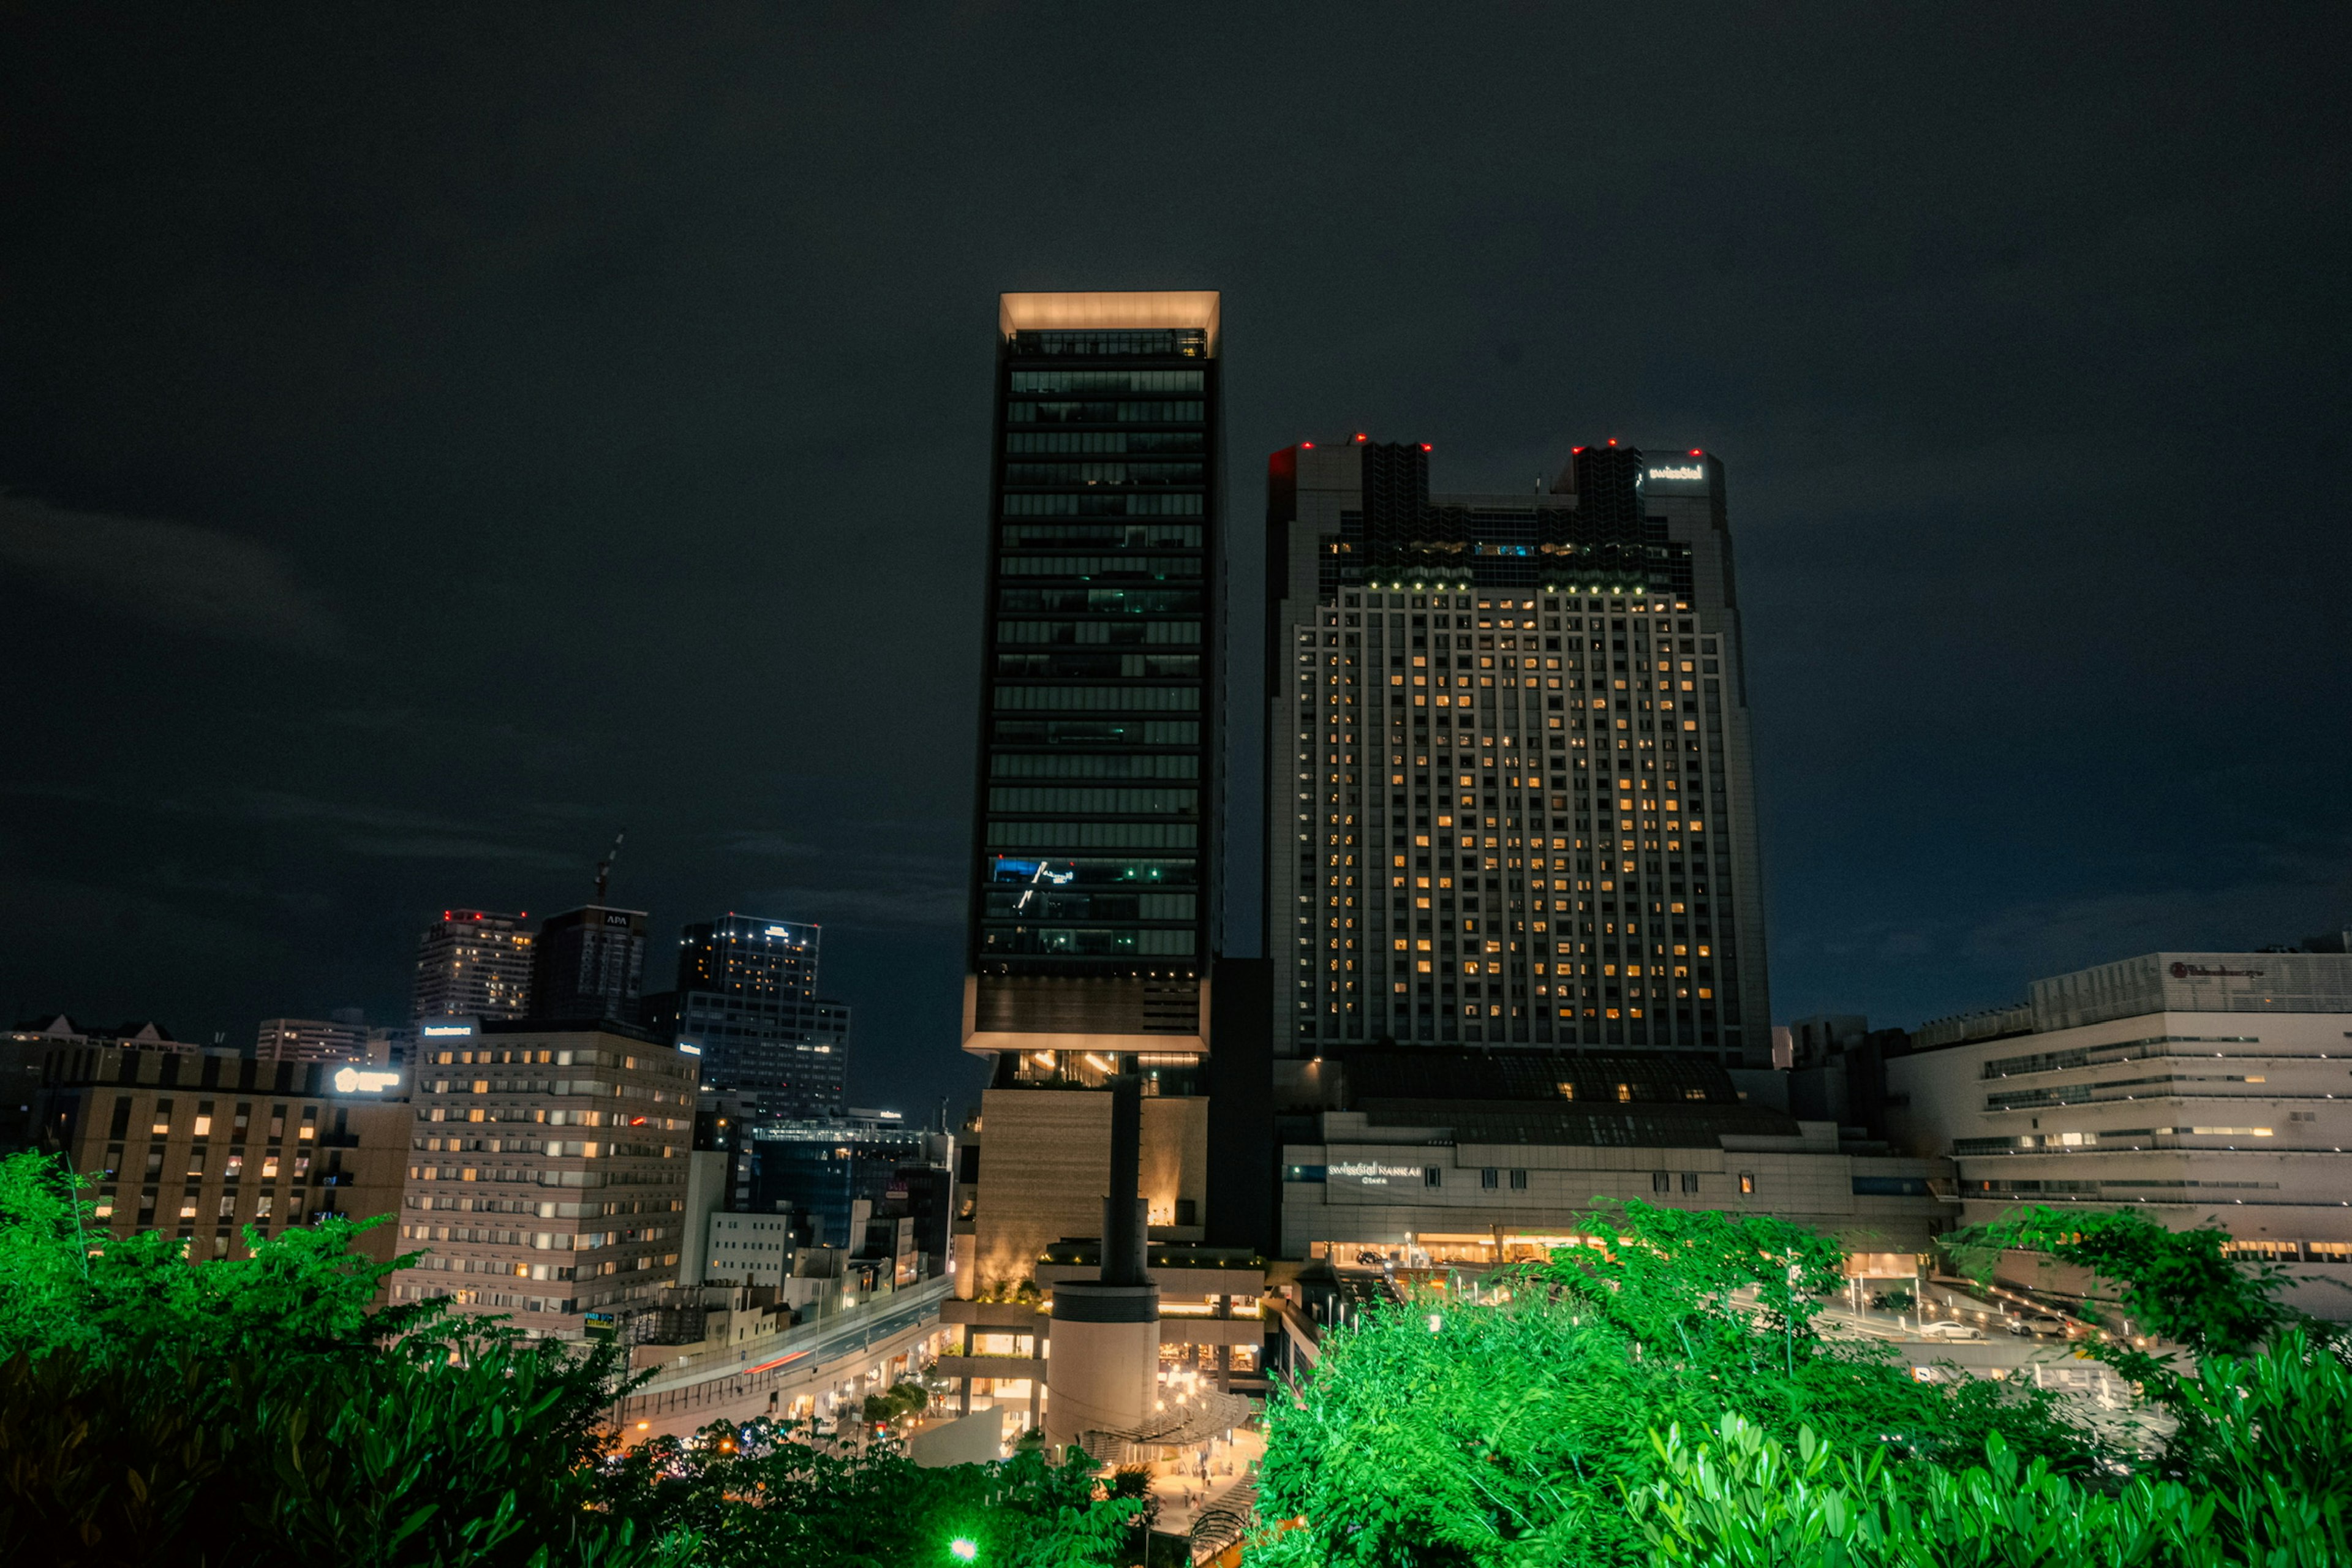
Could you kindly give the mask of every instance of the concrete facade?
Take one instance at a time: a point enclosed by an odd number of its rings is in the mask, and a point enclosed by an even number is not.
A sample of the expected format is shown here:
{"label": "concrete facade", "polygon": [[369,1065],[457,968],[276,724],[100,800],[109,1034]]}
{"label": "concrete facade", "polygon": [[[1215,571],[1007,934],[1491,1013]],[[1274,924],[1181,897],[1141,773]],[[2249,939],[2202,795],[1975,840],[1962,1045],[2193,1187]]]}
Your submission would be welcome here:
{"label": "concrete facade", "polygon": [[[976,1181],[967,1191],[971,1242],[969,1265],[960,1264],[959,1294],[971,1298],[1034,1279],[1045,1249],[1059,1239],[1099,1236],[1102,1199],[1108,1189],[1110,1095],[1096,1089],[997,1089],[983,1093]],[[1142,1194],[1154,1239],[1198,1241],[1207,1182],[1207,1100],[1200,1096],[1153,1096],[1142,1102]]]}
{"label": "concrete facade", "polygon": [[[1887,1061],[1890,1138],[1916,1155],[1947,1154],[1957,1163],[1964,1223],[1990,1222],[2022,1206],[2137,1206],[2173,1229],[2216,1225],[2230,1231],[2243,1255],[2285,1264],[2304,1279],[2286,1299],[2325,1318],[2352,1319],[2352,1012],[2286,1012],[2254,1006],[2244,1011],[2147,1013],[1920,1051]],[[2242,969],[2276,966],[2280,954],[2192,955]],[[2189,958],[2156,954],[2131,966],[2141,977]],[[2352,959],[2305,959],[2305,964],[2334,963],[2352,981]],[[2089,986],[2055,994],[2081,998]]]}
{"label": "concrete facade", "polygon": [[1800,1122],[1794,1136],[1722,1134],[1714,1147],[1639,1147],[1459,1142],[1434,1104],[1429,1127],[1370,1126],[1360,1112],[1329,1112],[1322,1117],[1323,1142],[1285,1146],[1284,1254],[1352,1264],[1361,1250],[1406,1263],[1488,1263],[1526,1257],[1578,1233],[1577,1219],[1601,1202],[1631,1198],[1665,1207],[1773,1215],[1834,1235],[1851,1252],[1918,1254],[1953,1218],[1948,1163],[1940,1159],[1843,1152],[1834,1123]]}

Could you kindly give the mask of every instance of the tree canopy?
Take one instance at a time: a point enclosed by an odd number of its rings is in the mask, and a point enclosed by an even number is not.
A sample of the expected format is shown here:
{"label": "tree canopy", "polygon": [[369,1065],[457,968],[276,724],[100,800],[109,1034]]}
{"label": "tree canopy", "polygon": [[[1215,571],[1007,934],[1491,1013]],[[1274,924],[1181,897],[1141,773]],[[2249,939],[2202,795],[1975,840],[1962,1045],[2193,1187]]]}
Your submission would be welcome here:
{"label": "tree canopy", "polygon": [[[94,1237],[75,1184],[50,1160],[26,1153],[0,1163],[0,1562],[257,1568],[357,1564],[379,1568],[672,1568],[790,1563],[796,1568],[890,1568],[934,1562],[1075,1568],[1113,1563],[1140,1503],[1111,1498],[1094,1467],[1024,1454],[1003,1464],[921,1468],[890,1438],[847,1445],[763,1421],[619,1450],[608,1414],[633,1382],[619,1347],[529,1340],[494,1321],[453,1317],[436,1306],[377,1309],[377,1287],[392,1268],[350,1250],[359,1227],[336,1220],[247,1238],[251,1257],[194,1264],[168,1238]],[[921,1393],[905,1386],[880,1396],[892,1414],[911,1414]]]}
{"label": "tree canopy", "polygon": [[[2125,1563],[2206,1568],[2352,1561],[2346,1525],[2352,1462],[2352,1374],[2332,1342],[2288,1332],[2245,1359],[2208,1358],[2189,1390],[2158,1389],[2176,1425],[2170,1443],[2127,1449],[2025,1379],[1916,1380],[1889,1345],[1818,1332],[1823,1299],[1842,1283],[1834,1241],[1786,1222],[1624,1203],[1578,1222],[1591,1243],[1493,1277],[1476,1302],[1434,1292],[1325,1332],[1319,1363],[1270,1405],[1261,1514],[1288,1525],[1253,1542],[1249,1568],[1516,1568],[1817,1564],[1872,1568],[1984,1563]],[[2218,1282],[2209,1321],[2244,1321],[2235,1279]]]}

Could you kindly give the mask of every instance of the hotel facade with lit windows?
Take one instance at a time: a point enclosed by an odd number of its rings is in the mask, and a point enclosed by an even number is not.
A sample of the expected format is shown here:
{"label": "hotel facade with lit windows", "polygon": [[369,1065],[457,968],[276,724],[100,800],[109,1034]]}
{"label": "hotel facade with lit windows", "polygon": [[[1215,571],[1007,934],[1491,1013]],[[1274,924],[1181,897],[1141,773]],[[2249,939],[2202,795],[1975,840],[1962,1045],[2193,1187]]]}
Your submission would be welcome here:
{"label": "hotel facade with lit windows", "polygon": [[1531,495],[1432,495],[1428,447],[1356,439],[1282,449],[1270,459],[1268,516],[1266,952],[1275,963],[1276,1055],[1307,1059],[1380,1041],[1701,1051],[1724,1067],[1769,1067],[1771,1037],[1749,722],[1722,463],[1703,451],[1660,455],[1614,444],[1577,449],[1549,491]]}
{"label": "hotel facade with lit windows", "polygon": [[601,1332],[677,1281],[697,1096],[696,1058],[620,1025],[517,1021],[429,1023],[422,1029],[413,1089],[412,1144],[399,1213],[399,1247],[426,1255],[392,1279],[394,1301],[446,1298],[461,1310],[502,1314],[531,1334],[573,1340]]}
{"label": "hotel facade with lit windows", "polygon": [[470,910],[450,910],[421,933],[414,984],[412,1016],[417,1020],[443,1017],[503,1019],[521,1016],[529,1011],[533,980],[534,938],[522,923],[526,916]]}

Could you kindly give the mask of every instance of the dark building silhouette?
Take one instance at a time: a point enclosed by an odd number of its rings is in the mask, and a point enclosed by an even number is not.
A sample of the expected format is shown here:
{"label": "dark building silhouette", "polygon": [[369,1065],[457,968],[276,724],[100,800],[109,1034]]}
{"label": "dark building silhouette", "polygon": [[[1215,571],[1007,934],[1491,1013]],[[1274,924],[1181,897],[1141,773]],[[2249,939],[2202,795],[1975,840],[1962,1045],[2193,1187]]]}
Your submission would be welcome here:
{"label": "dark building silhouette", "polygon": [[593,1022],[610,1019],[636,1022],[646,942],[646,912],[592,905],[553,915],[541,922],[536,943],[530,1017],[544,1021]]}

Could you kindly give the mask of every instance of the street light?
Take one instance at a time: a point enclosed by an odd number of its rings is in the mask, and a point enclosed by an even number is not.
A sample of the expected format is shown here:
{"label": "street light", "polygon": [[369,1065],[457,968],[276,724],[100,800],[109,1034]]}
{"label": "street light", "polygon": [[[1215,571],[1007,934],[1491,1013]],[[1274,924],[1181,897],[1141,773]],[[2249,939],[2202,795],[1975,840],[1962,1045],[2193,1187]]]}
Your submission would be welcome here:
{"label": "street light", "polygon": [[971,1539],[960,1537],[951,1542],[949,1549],[951,1556],[961,1562],[976,1562],[979,1551],[978,1543]]}

